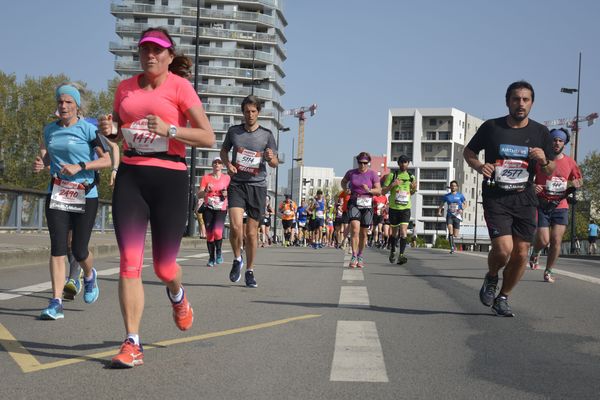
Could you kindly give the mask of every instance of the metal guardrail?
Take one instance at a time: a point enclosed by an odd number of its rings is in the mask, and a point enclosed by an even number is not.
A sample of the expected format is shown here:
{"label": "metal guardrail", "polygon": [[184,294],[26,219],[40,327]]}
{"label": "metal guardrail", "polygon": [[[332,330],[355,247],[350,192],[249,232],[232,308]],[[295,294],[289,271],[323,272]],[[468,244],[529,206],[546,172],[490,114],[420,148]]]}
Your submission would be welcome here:
{"label": "metal guardrail", "polygon": [[[47,193],[43,191],[15,188],[0,186],[0,229],[7,230],[13,230],[20,232],[23,230],[36,230],[38,231],[47,230],[45,214],[45,202]],[[103,232],[113,230],[111,202],[99,199],[99,204],[98,211],[93,230]]]}

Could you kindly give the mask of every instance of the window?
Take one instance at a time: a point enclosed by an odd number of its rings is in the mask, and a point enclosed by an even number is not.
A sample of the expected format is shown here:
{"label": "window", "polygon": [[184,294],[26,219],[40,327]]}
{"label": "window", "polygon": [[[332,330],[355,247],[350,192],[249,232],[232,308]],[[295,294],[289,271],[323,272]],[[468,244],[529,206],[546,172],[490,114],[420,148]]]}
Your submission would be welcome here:
{"label": "window", "polygon": [[168,0],[161,0],[162,7],[163,6],[168,6]]}
{"label": "window", "polygon": [[451,132],[447,131],[440,131],[439,134],[439,140],[451,140],[452,138]]}
{"label": "window", "polygon": [[168,25],[172,26],[175,25],[175,19],[173,18],[169,18],[168,21]]}
{"label": "window", "polygon": [[429,119],[429,126],[436,126],[436,119]]}
{"label": "window", "polygon": [[422,190],[434,190],[445,191],[447,187],[447,183],[445,182],[425,182],[421,181],[419,184],[419,189]]}
{"label": "window", "polygon": [[429,144],[425,144],[424,147],[424,151],[429,153],[433,151],[433,145]]}
{"label": "window", "polygon": [[423,206],[437,206],[441,203],[440,196],[427,195],[423,195]]}
{"label": "window", "polygon": [[426,134],[426,140],[436,140],[436,132],[434,131],[427,131]]}
{"label": "window", "polygon": [[140,23],[144,24],[148,23],[148,18],[146,17],[134,17],[134,23]]}
{"label": "window", "polygon": [[420,174],[420,179],[429,180],[442,180],[446,181],[447,179],[447,170],[445,169],[421,169]]}

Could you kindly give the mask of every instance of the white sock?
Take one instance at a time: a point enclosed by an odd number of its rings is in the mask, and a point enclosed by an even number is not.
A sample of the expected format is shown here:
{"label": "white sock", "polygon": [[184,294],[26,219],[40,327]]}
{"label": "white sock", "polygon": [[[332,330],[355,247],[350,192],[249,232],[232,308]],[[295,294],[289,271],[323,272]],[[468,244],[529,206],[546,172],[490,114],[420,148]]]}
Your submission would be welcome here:
{"label": "white sock", "polygon": [[139,336],[138,334],[134,334],[130,333],[128,334],[127,335],[127,339],[132,339],[135,345],[139,345]]}
{"label": "white sock", "polygon": [[236,258],[236,260],[241,262],[242,261],[242,257],[240,256]]}
{"label": "white sock", "polygon": [[54,300],[56,300],[60,303],[58,304],[62,304],[62,298],[54,298]]}
{"label": "white sock", "polygon": [[171,293],[170,289],[169,291],[168,289],[169,297],[173,303],[178,303],[182,301],[184,294],[184,292],[183,287],[180,287],[180,289],[178,293],[176,294]]}

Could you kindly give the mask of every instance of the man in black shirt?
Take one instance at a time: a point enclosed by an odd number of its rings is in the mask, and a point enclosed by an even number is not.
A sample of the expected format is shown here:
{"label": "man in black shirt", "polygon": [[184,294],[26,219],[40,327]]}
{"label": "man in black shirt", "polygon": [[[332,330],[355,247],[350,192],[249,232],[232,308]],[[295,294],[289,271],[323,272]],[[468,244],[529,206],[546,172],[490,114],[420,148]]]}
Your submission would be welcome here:
{"label": "man in black shirt", "polygon": [[[536,208],[538,203],[533,182],[536,164],[539,163],[545,173],[550,174],[555,168],[552,140],[546,127],[528,118],[534,99],[534,90],[528,82],[520,81],[511,84],[506,91],[506,102],[509,112],[507,116],[486,121],[478,130],[464,150],[464,157],[469,166],[485,177],[482,189],[484,215],[492,243],[492,248],[488,257],[488,270],[480,294],[481,303],[491,308],[498,316],[514,316],[507,300],[508,296],[520,280],[526,267],[529,249],[536,230]],[[502,286],[497,297],[498,271],[504,267]],[[485,150],[485,162],[478,161],[478,152]]]}

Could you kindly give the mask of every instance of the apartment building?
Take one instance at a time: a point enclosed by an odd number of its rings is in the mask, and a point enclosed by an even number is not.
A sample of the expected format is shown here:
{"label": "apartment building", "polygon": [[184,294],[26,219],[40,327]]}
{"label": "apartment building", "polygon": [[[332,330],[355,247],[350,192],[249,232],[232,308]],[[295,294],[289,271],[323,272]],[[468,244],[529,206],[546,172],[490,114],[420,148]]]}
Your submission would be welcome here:
{"label": "apartment building", "polygon": [[428,243],[434,243],[438,235],[446,235],[445,217],[437,217],[437,209],[441,203],[441,197],[448,192],[449,182],[455,180],[459,182],[461,192],[465,195],[467,202],[464,214],[462,236],[474,231],[477,224],[477,236],[488,235],[483,216],[483,211],[480,204],[481,198],[480,176],[465,163],[462,155],[464,147],[484,121],[463,111],[453,108],[393,108],[389,110],[387,140],[387,155],[389,169],[398,169],[398,157],[403,154],[411,159],[409,170],[414,174],[418,182],[418,190],[412,199],[411,217],[416,233]]}
{"label": "apartment building", "polygon": [[[111,12],[116,18],[115,31],[122,41],[109,43],[109,49],[115,56],[115,71],[124,79],[141,72],[137,50],[137,45],[141,32],[150,27],[163,27],[168,30],[176,45],[176,50],[195,60],[196,48],[198,44],[198,92],[215,133],[217,141],[215,148],[199,148],[197,154],[196,185],[204,174],[210,171],[212,160],[217,154],[229,126],[242,123],[243,117],[240,106],[244,97],[254,93],[264,104],[261,114],[260,124],[275,133],[280,126],[279,117],[282,111],[281,99],[285,92],[282,81],[285,75],[282,65],[286,58],[284,30],[287,24],[283,11],[283,0],[122,0],[111,3]],[[269,167],[269,189],[275,188],[275,171]],[[186,156],[190,166],[190,150]],[[189,80],[194,81],[194,75]]]}
{"label": "apartment building", "polygon": [[297,165],[288,171],[287,187],[286,192],[292,195],[293,200],[297,203],[315,196],[318,189],[323,190],[325,196],[332,196],[336,194],[339,189],[339,183],[340,179],[336,181],[335,173],[333,168],[323,167],[312,167]]}

